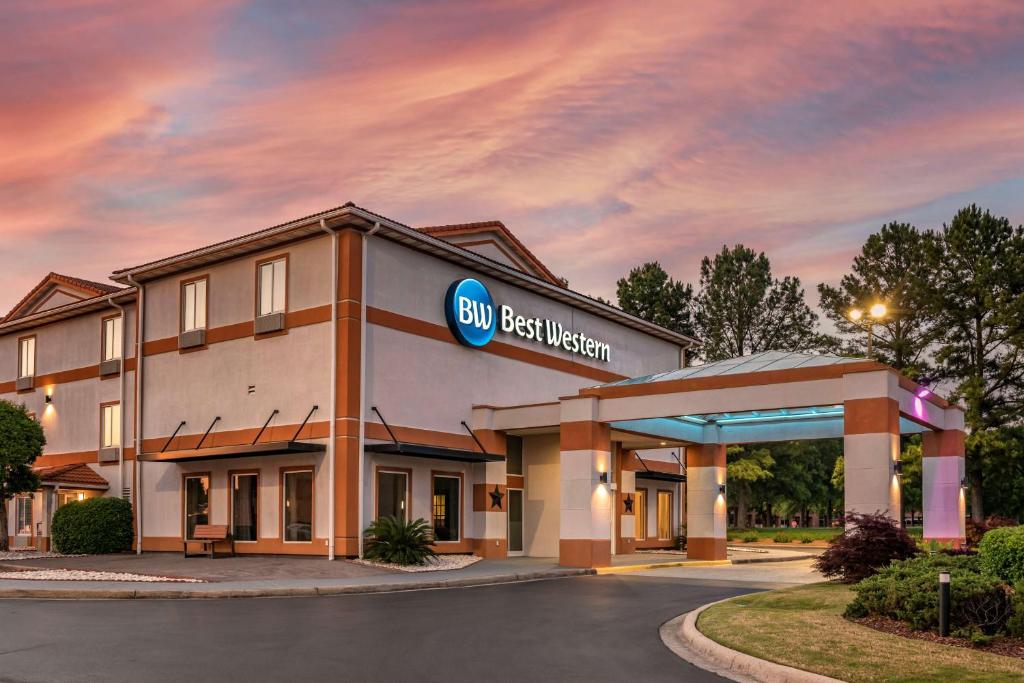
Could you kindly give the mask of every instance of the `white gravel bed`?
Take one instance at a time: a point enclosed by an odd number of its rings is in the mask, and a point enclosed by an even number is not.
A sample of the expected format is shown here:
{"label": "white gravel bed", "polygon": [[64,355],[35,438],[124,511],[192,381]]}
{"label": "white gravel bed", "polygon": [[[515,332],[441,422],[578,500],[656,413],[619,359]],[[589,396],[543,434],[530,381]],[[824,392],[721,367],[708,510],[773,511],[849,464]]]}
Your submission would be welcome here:
{"label": "white gravel bed", "polygon": [[361,559],[353,560],[353,562],[368,566],[399,570],[405,572],[414,573],[462,569],[482,560],[482,558],[469,555],[440,555],[428,560],[426,565],[401,565]]}
{"label": "white gravel bed", "polygon": [[116,572],[81,570],[53,569],[51,570],[38,570],[6,571],[0,572],[0,580],[10,579],[36,581],[92,581],[115,582],[162,582],[185,583],[206,583],[202,580],[191,578],[178,578]]}
{"label": "white gravel bed", "polygon": [[0,552],[0,561],[7,561],[28,560],[52,558],[77,557],[83,555],[66,555],[54,552],[41,552],[33,550],[11,550]]}

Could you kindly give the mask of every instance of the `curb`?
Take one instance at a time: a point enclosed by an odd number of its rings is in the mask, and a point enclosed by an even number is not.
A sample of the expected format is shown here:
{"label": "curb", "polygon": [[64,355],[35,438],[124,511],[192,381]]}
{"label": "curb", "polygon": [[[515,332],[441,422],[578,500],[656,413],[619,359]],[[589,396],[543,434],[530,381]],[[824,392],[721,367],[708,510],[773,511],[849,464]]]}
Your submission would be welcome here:
{"label": "curb", "polygon": [[819,556],[811,554],[799,554],[788,557],[760,557],[736,558],[732,560],[732,564],[747,564],[768,563],[789,562],[806,560],[811,559],[815,559]]}
{"label": "curb", "polygon": [[845,683],[841,680],[757,658],[731,649],[710,639],[697,629],[697,620],[702,612],[713,606],[735,598],[727,599],[707,604],[673,619],[662,625],[659,631],[663,643],[679,657],[698,667],[742,683]]}
{"label": "curb", "polygon": [[324,597],[341,595],[383,593],[496,585],[563,578],[596,574],[594,569],[574,569],[570,568],[501,576],[460,578],[402,583],[298,587],[210,590],[205,591],[162,589],[146,590],[128,589],[36,588],[18,588],[0,589],[0,599],[106,600],[115,599],[214,599],[280,597]]}
{"label": "curb", "polygon": [[691,561],[658,562],[641,564],[618,566],[596,568],[595,573],[599,575],[641,571],[666,568],[687,567],[692,567],[697,568],[701,567],[724,566],[734,564],[734,560],[695,560]]}

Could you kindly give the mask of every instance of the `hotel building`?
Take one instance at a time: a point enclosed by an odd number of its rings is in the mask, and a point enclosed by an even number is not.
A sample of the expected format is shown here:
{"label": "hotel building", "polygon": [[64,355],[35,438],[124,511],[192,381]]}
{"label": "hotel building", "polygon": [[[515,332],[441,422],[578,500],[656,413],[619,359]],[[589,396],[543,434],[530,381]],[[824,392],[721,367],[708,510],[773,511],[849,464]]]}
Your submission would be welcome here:
{"label": "hotel building", "polygon": [[382,514],[428,520],[439,552],[557,557],[568,566],[607,566],[613,554],[673,545],[685,525],[691,557],[725,557],[725,444],[843,436],[846,445],[847,509],[899,511],[899,434],[925,432],[925,536],[963,538],[963,420],[959,410],[873,361],[775,352],[686,369],[683,360],[693,340],[570,290],[498,221],[414,229],[350,204],[203,248],[114,272],[108,285],[50,273],[0,321],[0,398],[24,404],[44,426],[48,445],[36,464],[42,487],[9,503],[11,545],[48,548],[51,515],[62,503],[96,495],[124,496],[134,505],[137,544],[142,551],[180,551],[198,524],[228,524],[239,552],[358,557],[365,527]]}

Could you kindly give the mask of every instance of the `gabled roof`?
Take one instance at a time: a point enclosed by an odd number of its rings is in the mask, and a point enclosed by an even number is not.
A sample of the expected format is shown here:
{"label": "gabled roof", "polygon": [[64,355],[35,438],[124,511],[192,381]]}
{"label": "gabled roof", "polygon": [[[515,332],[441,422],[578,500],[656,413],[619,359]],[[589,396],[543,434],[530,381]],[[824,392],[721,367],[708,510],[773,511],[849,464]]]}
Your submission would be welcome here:
{"label": "gabled roof", "polygon": [[46,309],[46,303],[57,293],[65,295],[70,300],[51,307],[55,307],[104,295],[119,292],[121,288],[113,285],[96,282],[51,272],[46,276],[27,294],[11,310],[0,322],[6,322],[29,315]]}
{"label": "gabled roof", "polygon": [[528,272],[548,280],[553,284],[562,285],[561,280],[556,276],[499,220],[423,227],[417,229],[424,233],[456,244],[468,248],[477,243],[468,243],[467,237],[475,235],[490,235],[497,239],[492,241],[498,249],[506,254],[512,262],[525,267]]}
{"label": "gabled roof", "polygon": [[107,481],[85,464],[71,464],[51,467],[36,467],[32,469],[44,485],[57,485],[73,487],[78,486],[107,489],[109,485]]}

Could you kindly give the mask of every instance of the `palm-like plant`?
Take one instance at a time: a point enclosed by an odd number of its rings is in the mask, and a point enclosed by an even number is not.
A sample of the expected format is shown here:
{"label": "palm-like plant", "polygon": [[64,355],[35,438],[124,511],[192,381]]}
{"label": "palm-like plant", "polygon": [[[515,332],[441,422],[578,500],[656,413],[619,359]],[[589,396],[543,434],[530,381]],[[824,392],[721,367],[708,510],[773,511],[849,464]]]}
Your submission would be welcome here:
{"label": "palm-like plant", "polygon": [[366,539],[364,547],[364,558],[371,560],[402,565],[424,565],[429,559],[437,555],[432,548],[433,534],[430,525],[421,518],[409,521],[393,516],[386,516],[376,519],[364,532]]}

